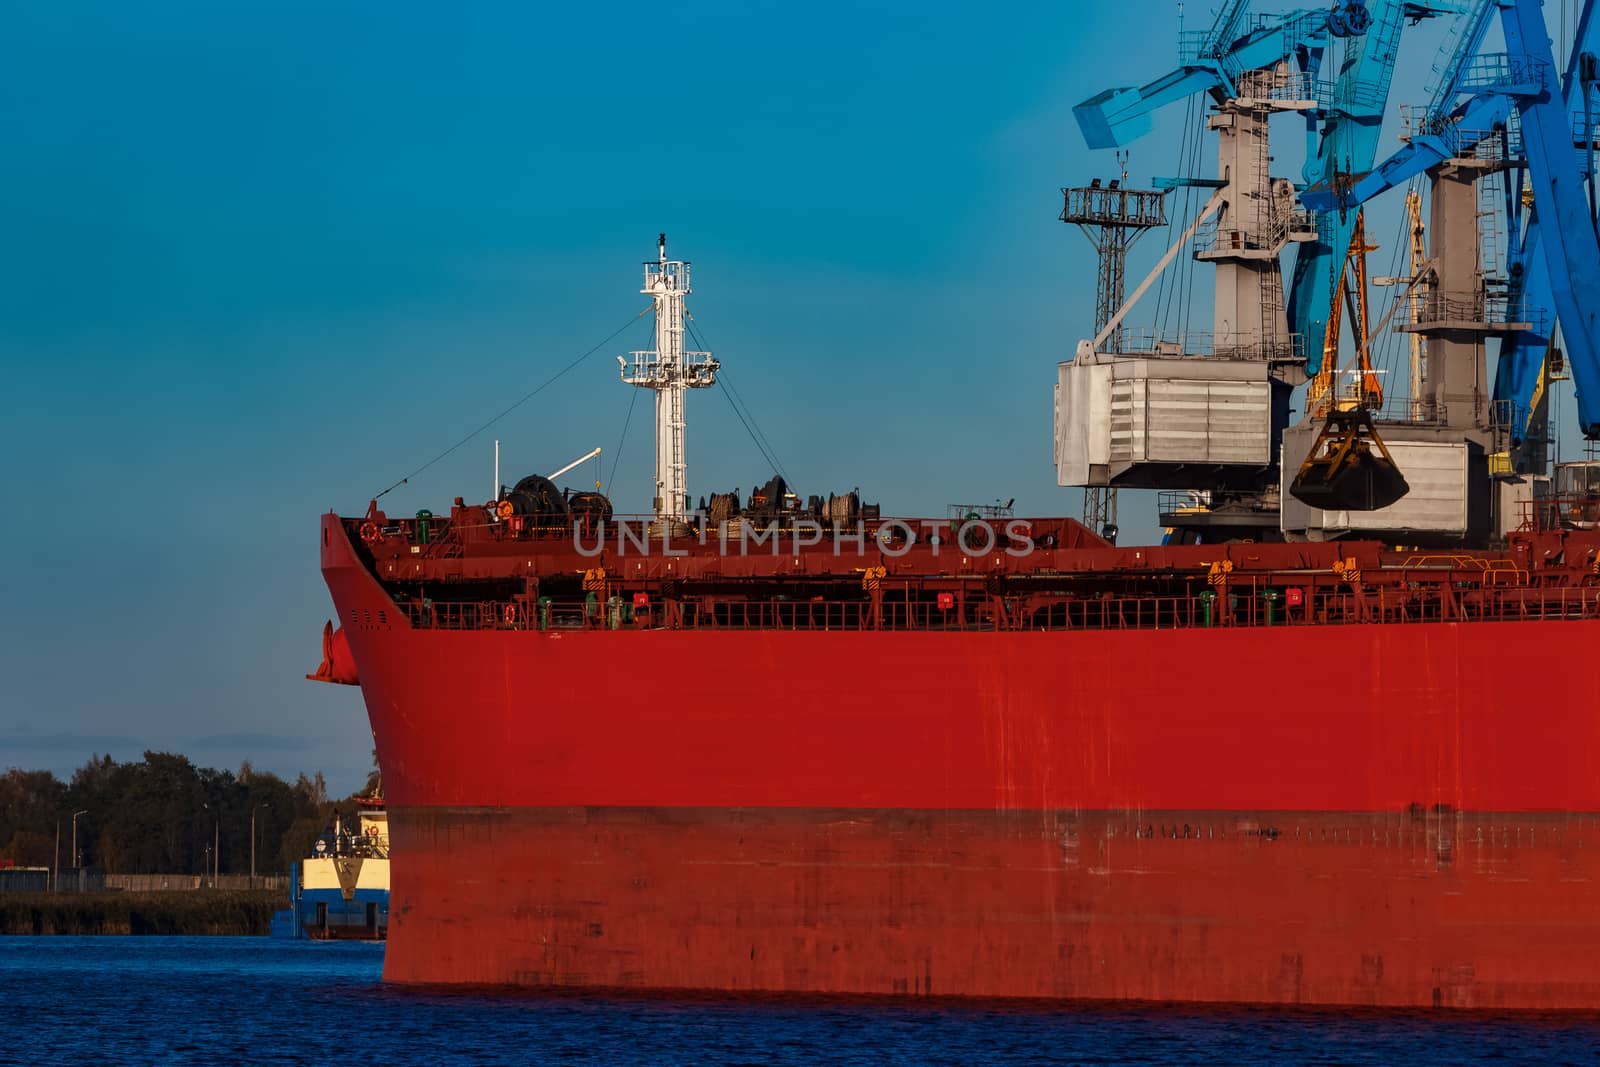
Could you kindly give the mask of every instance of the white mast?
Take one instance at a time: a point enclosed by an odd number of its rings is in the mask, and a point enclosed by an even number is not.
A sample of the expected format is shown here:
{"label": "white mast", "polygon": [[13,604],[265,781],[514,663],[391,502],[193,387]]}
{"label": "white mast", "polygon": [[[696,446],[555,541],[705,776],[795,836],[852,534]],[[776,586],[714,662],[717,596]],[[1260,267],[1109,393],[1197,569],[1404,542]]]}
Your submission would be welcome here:
{"label": "white mast", "polygon": [[658,238],[658,261],[645,261],[643,293],[654,299],[656,320],[655,350],[631,352],[632,362],[619,355],[618,360],[623,382],[656,391],[656,493],[653,509],[657,519],[683,519],[688,512],[685,449],[684,391],[713,385],[719,364],[708,352],[685,351],[685,297],[690,291],[690,263],[666,258],[664,233]]}

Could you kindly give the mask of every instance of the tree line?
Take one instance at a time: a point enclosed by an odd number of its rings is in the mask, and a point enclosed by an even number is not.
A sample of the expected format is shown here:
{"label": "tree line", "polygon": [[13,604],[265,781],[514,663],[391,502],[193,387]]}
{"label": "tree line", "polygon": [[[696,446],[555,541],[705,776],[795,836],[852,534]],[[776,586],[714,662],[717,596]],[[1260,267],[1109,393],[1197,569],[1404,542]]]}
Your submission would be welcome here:
{"label": "tree line", "polygon": [[[20,866],[93,866],[111,873],[203,873],[215,866],[221,874],[249,874],[253,814],[257,874],[286,873],[291,864],[307,856],[336,808],[349,811],[353,804],[331,802],[321,772],[289,782],[273,774],[253,770],[247,761],[236,772],[194,766],[184,755],[148,751],[140,761],[117,763],[109,755],[93,757],[64,783],[49,771],[8,770],[0,779],[0,865],[9,860]],[[361,794],[373,795],[380,790],[375,772]],[[76,817],[76,858],[71,854],[73,813]]]}

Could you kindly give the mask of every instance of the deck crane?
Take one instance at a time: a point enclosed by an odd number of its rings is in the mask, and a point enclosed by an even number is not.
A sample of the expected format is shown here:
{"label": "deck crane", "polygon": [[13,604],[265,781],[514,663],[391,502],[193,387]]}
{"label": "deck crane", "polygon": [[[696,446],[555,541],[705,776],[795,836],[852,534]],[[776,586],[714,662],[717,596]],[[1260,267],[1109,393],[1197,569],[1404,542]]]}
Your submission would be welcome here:
{"label": "deck crane", "polygon": [[[1369,173],[1309,190],[1301,198],[1313,210],[1347,209],[1474,150],[1485,133],[1506,131],[1514,117],[1523,141],[1516,169],[1532,193],[1525,217],[1521,217],[1523,181],[1508,183],[1509,230],[1513,236],[1508,297],[1527,307],[1552,306],[1567,340],[1581,428],[1586,437],[1600,440],[1600,307],[1579,298],[1600,290],[1600,245],[1594,222],[1595,89],[1600,43],[1600,21],[1594,18],[1594,0],[1586,0],[1560,93],[1551,92],[1555,63],[1540,0],[1482,0],[1475,13],[1476,24],[1450,82],[1449,110],[1436,109],[1415,125],[1407,145]],[[1546,337],[1520,330],[1531,335],[1505,342],[1494,394],[1524,412],[1537,385]],[[1480,53],[1485,30],[1494,15],[1498,15],[1507,50],[1501,54]],[[1453,94],[1468,94],[1465,100],[1453,104]],[[1574,137],[1574,114],[1583,132]]]}
{"label": "deck crane", "polygon": [[[1325,51],[1333,38],[1345,41],[1344,57],[1327,103],[1306,113],[1307,149],[1302,178],[1308,184],[1331,181],[1337,175],[1372,167],[1403,24],[1458,11],[1457,5],[1399,0],[1342,0],[1328,8],[1295,10],[1271,16],[1252,17],[1248,0],[1230,0],[1206,32],[1184,36],[1178,67],[1142,86],[1111,88],[1074,107],[1074,114],[1089,148],[1120,148],[1150,130],[1152,113],[1169,103],[1205,92],[1219,102],[1237,95],[1241,74],[1286,63],[1313,88],[1320,79]],[[1342,213],[1325,209],[1317,220],[1318,239],[1302,243],[1297,252],[1287,302],[1290,332],[1307,338],[1323,336],[1332,298],[1329,282],[1349,243],[1352,225]],[[1308,345],[1306,373],[1314,376],[1320,370],[1322,352]]]}

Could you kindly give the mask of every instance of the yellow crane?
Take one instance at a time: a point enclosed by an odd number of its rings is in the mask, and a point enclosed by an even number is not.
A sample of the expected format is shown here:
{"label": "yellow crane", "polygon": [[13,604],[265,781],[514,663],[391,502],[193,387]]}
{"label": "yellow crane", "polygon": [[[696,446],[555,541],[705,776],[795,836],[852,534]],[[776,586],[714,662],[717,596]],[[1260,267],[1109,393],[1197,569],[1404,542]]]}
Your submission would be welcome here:
{"label": "yellow crane", "polygon": [[[1382,406],[1382,389],[1370,360],[1370,330],[1368,304],[1367,254],[1379,247],[1367,244],[1363,211],[1358,211],[1350,243],[1334,288],[1324,339],[1321,368],[1309,384],[1307,393],[1308,415],[1314,418],[1326,418],[1336,407],[1341,410],[1357,406],[1373,410]],[[1346,306],[1350,307],[1355,333],[1357,385],[1342,397],[1336,386],[1343,312]]]}
{"label": "yellow crane", "polygon": [[[1378,246],[1367,245],[1363,214],[1359,211],[1334,290],[1324,340],[1323,360],[1317,375],[1307,385],[1307,417],[1322,420],[1322,427],[1290,489],[1291,495],[1311,506],[1324,509],[1368,511],[1386,507],[1404,496],[1409,488],[1378,432],[1371,413],[1382,406],[1382,388],[1370,361],[1371,333],[1368,314],[1366,255]],[[1336,389],[1342,311],[1348,304],[1355,329],[1355,384],[1347,391]]]}

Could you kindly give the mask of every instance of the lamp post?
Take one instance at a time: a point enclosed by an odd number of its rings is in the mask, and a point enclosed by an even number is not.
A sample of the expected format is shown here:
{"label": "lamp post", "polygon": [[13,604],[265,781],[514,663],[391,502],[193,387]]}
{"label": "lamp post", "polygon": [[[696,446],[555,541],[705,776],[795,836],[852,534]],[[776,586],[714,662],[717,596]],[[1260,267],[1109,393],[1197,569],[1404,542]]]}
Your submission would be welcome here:
{"label": "lamp post", "polygon": [[261,802],[254,806],[251,813],[250,887],[255,889],[256,873],[256,815],[259,810],[271,806],[266,802]]}
{"label": "lamp post", "polygon": [[72,832],[71,845],[72,865],[76,870],[80,865],[79,856],[76,843],[76,825],[78,817],[89,812],[86,808],[73,813],[71,820]]}
{"label": "lamp post", "polygon": [[204,810],[212,813],[214,822],[214,841],[209,850],[209,861],[207,865],[212,889],[217,888],[219,872],[220,834],[220,810],[210,808],[209,802],[204,802],[202,806]]}

